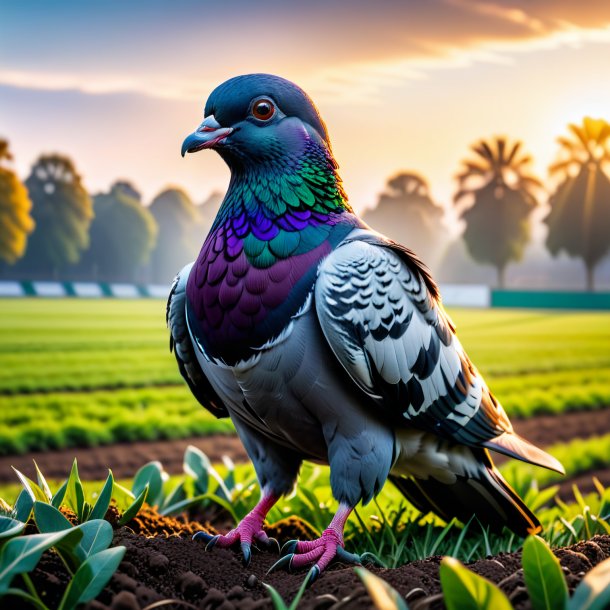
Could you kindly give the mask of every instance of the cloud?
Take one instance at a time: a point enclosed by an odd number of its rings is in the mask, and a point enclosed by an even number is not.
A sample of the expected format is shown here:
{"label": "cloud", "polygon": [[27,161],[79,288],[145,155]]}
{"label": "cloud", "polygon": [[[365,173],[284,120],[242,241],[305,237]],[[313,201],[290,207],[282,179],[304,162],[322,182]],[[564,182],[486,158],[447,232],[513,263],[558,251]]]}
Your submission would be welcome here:
{"label": "cloud", "polygon": [[312,0],[305,5],[276,0],[242,1],[211,4],[189,0],[168,3],[152,0],[145,7],[110,0],[106,2],[77,3],[71,2],[15,4],[7,8],[0,29],[0,84],[46,90],[76,89],[86,93],[135,92],[154,97],[202,101],[216,84],[236,73],[263,71],[280,73],[307,86],[312,93],[341,103],[348,100],[371,104],[380,90],[410,80],[426,79],[435,69],[450,67],[458,68],[481,62],[511,63],[510,53],[563,45],[577,45],[589,39],[609,40],[610,4],[603,2],[576,2],[543,0],[490,2],[463,0],[429,0],[425,2],[342,0],[331,2]]}

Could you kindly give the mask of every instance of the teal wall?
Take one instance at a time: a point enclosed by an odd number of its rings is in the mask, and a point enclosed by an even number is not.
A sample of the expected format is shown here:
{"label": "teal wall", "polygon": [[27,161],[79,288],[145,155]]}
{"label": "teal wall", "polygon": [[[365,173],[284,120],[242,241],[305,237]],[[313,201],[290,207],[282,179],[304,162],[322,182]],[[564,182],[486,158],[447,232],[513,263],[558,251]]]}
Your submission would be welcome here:
{"label": "teal wall", "polygon": [[610,292],[589,292],[537,291],[491,290],[491,307],[498,307],[535,308],[568,309],[610,310]]}

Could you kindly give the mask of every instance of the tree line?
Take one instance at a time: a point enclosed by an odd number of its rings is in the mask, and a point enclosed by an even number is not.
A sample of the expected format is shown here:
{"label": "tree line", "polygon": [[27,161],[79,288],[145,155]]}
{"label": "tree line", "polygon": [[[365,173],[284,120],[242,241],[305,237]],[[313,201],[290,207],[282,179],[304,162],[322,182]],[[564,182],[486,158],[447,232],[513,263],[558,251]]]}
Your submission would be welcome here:
{"label": "tree line", "polygon": [[[8,141],[0,139],[0,272],[25,279],[78,279],[169,283],[177,270],[196,256],[221,200],[216,193],[203,205],[196,206],[183,190],[171,187],[158,194],[148,206],[143,205],[140,193],[127,181],[116,181],[106,193],[89,195],[71,159],[60,154],[40,156],[23,184],[12,170]],[[595,268],[610,250],[610,124],[604,120],[585,118],[581,125],[569,124],[569,136],[560,137],[558,159],[549,169],[552,184],[548,190],[531,171],[532,157],[523,151],[523,143],[500,137],[475,142],[456,176],[455,211],[465,226],[461,238],[474,262],[496,267],[499,286],[503,286],[507,264],[520,261],[531,238],[533,211],[548,201],[546,248],[554,257],[563,252],[584,262],[588,289],[593,289]],[[402,172],[389,179],[376,207],[364,213],[364,219],[374,228],[406,244],[433,265],[447,246],[448,236],[445,210],[432,200],[426,180],[413,172]]]}
{"label": "tree line", "polygon": [[0,139],[0,257],[3,275],[25,279],[80,279],[114,282],[148,282],[169,283],[182,265],[195,258],[216,211],[220,197],[214,194],[204,205],[196,206],[185,192],[178,188],[168,188],[159,193],[148,206],[143,205],[140,192],[128,181],[116,181],[107,192],[90,195],[85,188],[72,160],[60,154],[42,155],[35,163],[23,185],[7,165],[11,158],[7,142]]}

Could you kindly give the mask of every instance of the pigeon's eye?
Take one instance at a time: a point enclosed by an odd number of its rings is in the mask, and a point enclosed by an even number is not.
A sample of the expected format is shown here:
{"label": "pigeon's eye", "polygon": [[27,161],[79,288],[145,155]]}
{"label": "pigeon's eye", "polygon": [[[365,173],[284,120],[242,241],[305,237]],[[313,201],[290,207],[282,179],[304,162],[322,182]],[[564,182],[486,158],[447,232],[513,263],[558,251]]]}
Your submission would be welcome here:
{"label": "pigeon's eye", "polygon": [[255,102],[252,107],[252,115],[256,118],[260,120],[267,121],[274,115],[275,111],[275,106],[270,100],[266,99],[260,99]]}

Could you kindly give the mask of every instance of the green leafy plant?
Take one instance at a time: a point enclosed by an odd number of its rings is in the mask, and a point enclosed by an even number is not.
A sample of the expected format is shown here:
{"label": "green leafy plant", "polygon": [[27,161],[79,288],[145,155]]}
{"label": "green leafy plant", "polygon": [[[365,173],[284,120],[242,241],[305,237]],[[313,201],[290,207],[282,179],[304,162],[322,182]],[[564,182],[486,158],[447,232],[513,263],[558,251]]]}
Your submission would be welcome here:
{"label": "green leafy plant", "polygon": [[[593,568],[578,585],[573,596],[569,599],[567,586],[558,561],[546,543],[539,536],[531,536],[526,539],[523,551],[522,563],[527,589],[533,610],[604,610],[610,603],[610,559],[605,560]],[[511,610],[512,606],[505,594],[495,584],[471,571],[458,560],[451,557],[443,557],[440,568],[440,577],[443,600],[448,610]],[[407,605],[398,592],[383,580],[364,569],[359,567],[354,569],[362,580],[376,608],[383,610],[406,610]],[[430,602],[440,596],[434,596],[424,601]]]}
{"label": "green leafy plant", "polygon": [[448,610],[511,610],[512,606],[504,593],[488,580],[473,573],[456,559],[446,556],[441,563],[440,570],[440,578],[444,596],[444,600]]}
{"label": "green leafy plant", "polygon": [[362,581],[375,607],[381,610],[409,610],[406,601],[402,598],[398,592],[385,581],[364,568],[358,567],[354,569],[356,573]]}
{"label": "green leafy plant", "polygon": [[[54,548],[72,577],[56,610],[73,610],[77,605],[89,601],[97,596],[116,570],[125,552],[125,547],[109,548],[113,537],[112,525],[103,519],[92,519],[75,526],[56,508],[50,502],[37,500],[33,504],[34,521],[40,533],[26,536],[19,536],[25,527],[25,523],[6,517],[0,517],[0,596],[13,595],[28,601],[40,610],[49,610],[34,586],[29,576],[46,550]],[[26,591],[11,586],[12,580],[20,574],[26,586]],[[50,494],[44,494],[47,501]]]}
{"label": "green leafy plant", "polygon": [[537,536],[531,536],[526,539],[523,549],[522,561],[525,581],[532,605],[533,610],[554,610],[565,607],[568,597],[568,590],[559,562],[545,541]]}

